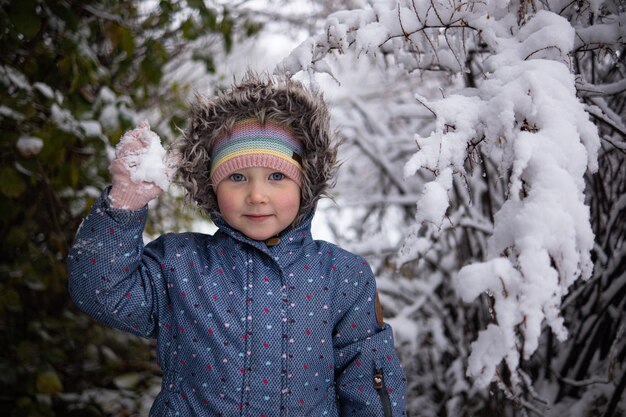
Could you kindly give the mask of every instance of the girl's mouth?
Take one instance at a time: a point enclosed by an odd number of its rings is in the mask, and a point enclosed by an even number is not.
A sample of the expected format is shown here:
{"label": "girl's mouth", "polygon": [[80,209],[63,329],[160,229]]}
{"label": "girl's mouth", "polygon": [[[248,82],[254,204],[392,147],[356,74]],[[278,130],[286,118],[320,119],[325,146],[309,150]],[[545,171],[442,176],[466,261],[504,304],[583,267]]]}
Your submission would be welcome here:
{"label": "girl's mouth", "polygon": [[245,215],[246,218],[254,222],[261,222],[271,217],[271,215]]}

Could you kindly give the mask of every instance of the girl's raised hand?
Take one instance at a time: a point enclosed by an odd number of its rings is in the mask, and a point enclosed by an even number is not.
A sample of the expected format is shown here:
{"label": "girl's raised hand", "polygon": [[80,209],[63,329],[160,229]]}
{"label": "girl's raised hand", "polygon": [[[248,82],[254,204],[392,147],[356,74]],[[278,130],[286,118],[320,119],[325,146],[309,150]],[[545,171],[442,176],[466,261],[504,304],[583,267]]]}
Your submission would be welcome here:
{"label": "girl's raised hand", "polygon": [[111,207],[133,210],[141,209],[150,201],[167,189],[176,171],[178,158],[167,153],[161,145],[159,136],[151,130],[149,124],[145,121],[139,124],[136,128],[125,133],[116,148],[115,157],[111,164],[110,169],[112,177],[112,186],[109,196]]}

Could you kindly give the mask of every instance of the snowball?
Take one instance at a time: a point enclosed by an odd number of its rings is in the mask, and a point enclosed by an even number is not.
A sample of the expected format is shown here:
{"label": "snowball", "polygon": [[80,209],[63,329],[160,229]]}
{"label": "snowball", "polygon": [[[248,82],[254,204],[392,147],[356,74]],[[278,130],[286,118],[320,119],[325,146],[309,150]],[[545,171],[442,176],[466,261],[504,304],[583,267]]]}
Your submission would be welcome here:
{"label": "snowball", "polygon": [[167,151],[161,146],[161,141],[158,135],[150,129],[149,125],[146,123],[131,131],[125,133],[120,142],[116,148],[116,154],[119,153],[120,149],[129,142],[138,140],[137,137],[141,137],[142,141],[148,145],[133,153],[126,156],[127,166],[130,172],[131,177],[131,181],[135,183],[150,182],[155,184],[165,191],[169,188],[170,180],[168,173],[171,169],[166,165],[167,157]]}

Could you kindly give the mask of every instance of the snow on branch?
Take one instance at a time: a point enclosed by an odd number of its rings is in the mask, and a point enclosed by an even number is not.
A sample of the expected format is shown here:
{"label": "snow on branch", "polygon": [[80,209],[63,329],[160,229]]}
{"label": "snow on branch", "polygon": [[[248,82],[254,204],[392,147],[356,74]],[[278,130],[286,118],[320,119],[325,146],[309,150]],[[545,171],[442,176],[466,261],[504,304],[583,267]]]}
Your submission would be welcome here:
{"label": "snow on branch", "polygon": [[[302,43],[280,66],[289,72],[333,72],[326,61],[331,55],[352,49],[360,54],[393,54],[396,65],[411,70],[435,67],[462,72],[470,51],[480,49],[486,57],[481,63],[482,81],[473,88],[466,88],[437,101],[417,96],[415,106],[425,106],[436,116],[436,129],[427,137],[416,135],[418,149],[403,169],[406,178],[426,169],[436,176],[426,184],[418,201],[415,221],[399,257],[406,260],[421,253],[429,245],[419,230],[440,230],[447,214],[454,175],[467,176],[468,161],[484,156],[495,162],[502,177],[509,179],[506,199],[496,213],[485,260],[463,267],[454,281],[457,294],[468,303],[486,292],[492,299],[495,318],[473,343],[467,371],[480,388],[499,378],[496,370],[503,362],[511,372],[509,390],[525,383],[519,370],[521,359],[527,359],[536,351],[543,326],[548,325],[560,341],[566,340],[568,333],[560,313],[561,301],[576,280],[590,278],[593,266],[590,255],[594,242],[588,207],[584,203],[584,173],[597,170],[598,134],[577,94],[575,77],[571,71],[571,53],[584,42],[600,42],[618,26],[602,27],[601,33],[585,28],[578,29],[566,18],[552,11],[540,8],[551,6],[558,11],[568,8],[563,2],[487,1],[482,2],[390,0],[373,2],[370,8],[336,13],[327,18],[325,32]],[[611,91],[623,88],[622,82],[604,88]]]}
{"label": "snow on branch", "polygon": [[[587,169],[595,170],[599,141],[596,130],[576,95],[573,76],[562,62],[545,59],[515,59],[512,40],[507,39],[507,51],[493,55],[499,64],[477,90],[449,97],[429,105],[437,115],[438,127],[430,137],[417,138],[420,149],[405,167],[405,175],[411,175],[423,167],[444,174],[451,169],[458,173],[465,173],[464,164],[473,143],[480,141],[478,147],[500,162],[499,171],[510,174],[508,198],[495,216],[494,231],[488,242],[489,248],[488,260],[462,268],[455,281],[458,293],[467,303],[486,291],[494,300],[496,323],[489,325],[472,345],[468,372],[481,387],[486,385],[496,376],[496,367],[503,359],[512,372],[519,367],[521,353],[526,360],[536,351],[544,320],[560,340],[565,340],[567,333],[560,315],[561,299],[576,279],[590,277],[592,269],[590,254],[593,244],[588,208],[584,203],[584,175]],[[446,213],[439,197],[426,188],[418,204],[417,219],[440,223]],[[554,33],[567,33],[569,24],[543,12],[528,23],[547,28],[551,19]],[[439,207],[439,213],[420,214]],[[559,49],[558,59],[569,51]],[[527,49],[521,41],[517,51]]]}
{"label": "snow on branch", "polygon": [[[495,378],[497,365],[503,360],[511,371],[514,385],[519,383],[516,372],[522,356],[526,360],[536,351],[544,320],[560,341],[568,337],[560,313],[561,299],[578,278],[589,279],[592,271],[590,252],[593,247],[593,235],[589,221],[589,209],[584,203],[584,175],[587,169],[595,170],[599,140],[595,126],[591,123],[583,105],[576,97],[575,80],[562,58],[573,48],[574,31],[566,20],[554,14],[540,11],[513,36],[505,38],[495,36],[491,39],[494,51],[491,67],[486,80],[479,87],[429,104],[437,116],[438,127],[430,137],[417,138],[420,149],[405,167],[405,175],[411,175],[423,167],[441,173],[451,170],[465,174],[465,161],[474,142],[493,159],[500,161],[499,170],[510,177],[507,200],[496,214],[493,233],[488,242],[489,251],[486,260],[462,268],[455,280],[456,289],[465,302],[470,302],[485,291],[493,298],[496,322],[489,325],[472,345],[468,372],[479,386],[485,386]],[[426,189],[417,207],[441,207],[439,198],[432,198]],[[446,211],[442,210],[437,214],[440,223]],[[436,222],[436,217],[431,215],[430,221]],[[418,220],[423,218],[418,209]]]}

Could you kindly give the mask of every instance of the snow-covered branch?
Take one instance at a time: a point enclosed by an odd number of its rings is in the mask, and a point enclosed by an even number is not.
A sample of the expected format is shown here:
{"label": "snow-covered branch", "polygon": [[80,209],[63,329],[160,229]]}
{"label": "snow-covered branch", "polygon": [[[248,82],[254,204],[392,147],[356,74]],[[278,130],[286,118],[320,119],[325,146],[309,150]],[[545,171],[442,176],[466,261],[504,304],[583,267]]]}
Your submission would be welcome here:
{"label": "snow-covered branch", "polygon": [[[611,64],[624,44],[624,8],[610,1],[574,2],[563,0],[532,2],[511,0],[474,2],[450,1],[383,0],[363,1],[359,9],[336,12],[327,18],[323,31],[302,43],[279,66],[289,72],[326,73],[345,84],[337,61],[346,56],[375,61],[392,73],[403,70],[407,78],[434,76],[418,70],[437,70],[451,76],[438,78],[442,91],[413,85],[413,105],[434,118],[432,123],[406,123],[405,130],[413,129],[416,145],[412,155],[390,158],[391,144],[384,142],[397,135],[397,119],[388,115],[387,101],[363,95],[359,86],[352,90],[357,98],[350,105],[360,116],[351,118],[347,136],[369,157],[387,188],[376,189],[368,182],[359,199],[349,197],[350,205],[364,207],[362,219],[385,217],[374,208],[390,204],[406,209],[413,197],[417,208],[410,221],[403,223],[404,243],[397,256],[389,261],[403,273],[414,272],[417,280],[429,272],[438,277],[452,275],[455,294],[465,301],[489,310],[489,315],[473,315],[480,330],[467,359],[467,373],[481,390],[494,381],[507,396],[526,409],[541,414],[543,407],[532,391],[532,382],[523,370],[545,338],[546,328],[562,343],[568,338],[562,303],[573,287],[592,277],[594,241],[585,177],[597,171],[600,145],[597,122],[606,123],[612,135],[603,134],[611,149],[623,150],[624,127],[623,106],[614,104],[626,91],[621,67]],[[435,298],[425,297],[418,304],[394,309],[402,326],[421,309],[427,310]],[[405,186],[399,186],[397,161],[404,159]],[[382,104],[378,109],[363,111],[363,101]],[[354,174],[372,174],[354,164],[349,166]],[[596,77],[599,66],[607,70],[605,77]],[[358,123],[370,124],[368,129],[359,129]],[[445,280],[437,291],[445,291]]]}

